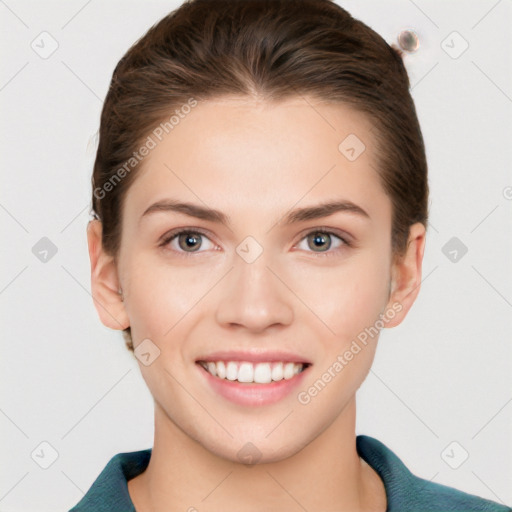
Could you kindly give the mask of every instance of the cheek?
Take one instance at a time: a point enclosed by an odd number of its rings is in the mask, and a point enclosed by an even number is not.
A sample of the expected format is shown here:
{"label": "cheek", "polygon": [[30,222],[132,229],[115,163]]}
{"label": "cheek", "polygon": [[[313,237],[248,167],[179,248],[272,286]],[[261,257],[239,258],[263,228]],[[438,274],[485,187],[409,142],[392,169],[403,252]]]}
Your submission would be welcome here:
{"label": "cheek", "polygon": [[[297,397],[311,421],[320,423],[333,420],[346,405],[367,376],[374,358],[379,335],[376,324],[387,297],[387,278],[386,267],[376,258],[365,256],[354,263],[324,275],[316,275],[314,290],[305,301],[327,327],[323,328],[317,339],[319,344],[317,365],[313,367],[310,378],[301,390],[302,394]],[[311,321],[321,325],[315,316]],[[327,418],[326,411],[330,411]]]}
{"label": "cheek", "polygon": [[337,345],[343,344],[357,336],[359,332],[376,321],[386,301],[388,289],[388,272],[385,262],[367,251],[330,268],[312,267],[298,279],[296,277],[296,292],[312,313],[307,315],[314,321],[323,323],[327,339],[335,337]]}
{"label": "cheek", "polygon": [[208,280],[203,279],[199,273],[190,267],[185,269],[163,264],[161,260],[139,258],[126,269],[131,276],[130,280],[129,297],[127,304],[127,311],[130,318],[132,333],[136,333],[139,339],[146,337],[153,339],[160,345],[166,344],[166,340],[176,339],[176,329],[180,324],[180,320],[190,313],[200,298],[207,292]]}

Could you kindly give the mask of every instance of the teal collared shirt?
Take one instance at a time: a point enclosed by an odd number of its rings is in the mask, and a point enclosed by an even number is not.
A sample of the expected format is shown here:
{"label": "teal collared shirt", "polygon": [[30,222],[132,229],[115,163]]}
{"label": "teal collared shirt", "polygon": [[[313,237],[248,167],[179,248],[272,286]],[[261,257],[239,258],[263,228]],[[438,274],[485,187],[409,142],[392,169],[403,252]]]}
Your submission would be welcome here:
{"label": "teal collared shirt", "polygon": [[[512,512],[512,508],[456,489],[420,478],[411,473],[400,459],[381,442],[370,436],[360,435],[355,438],[358,455],[373,468],[384,482],[387,498],[387,512]],[[136,512],[128,492],[127,481],[142,473],[148,465],[152,449],[118,454],[113,457],[78,504],[68,512]]]}

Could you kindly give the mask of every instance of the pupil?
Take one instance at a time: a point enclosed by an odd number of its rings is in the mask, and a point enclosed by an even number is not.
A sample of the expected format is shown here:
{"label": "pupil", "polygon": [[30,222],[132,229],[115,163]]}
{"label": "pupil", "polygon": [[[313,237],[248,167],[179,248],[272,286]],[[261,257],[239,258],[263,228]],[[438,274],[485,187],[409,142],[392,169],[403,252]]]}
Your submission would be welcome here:
{"label": "pupil", "polygon": [[[198,245],[198,239],[199,237],[195,234],[187,234],[181,236],[185,237],[183,238],[182,239],[180,235],[180,247],[183,249],[188,249],[193,248],[194,245]],[[181,242],[184,238],[185,242],[183,245]]]}
{"label": "pupil", "polygon": [[[328,235],[319,233],[315,233],[313,236],[314,243],[317,244],[317,243],[321,245],[323,243],[325,243],[325,241]],[[327,249],[329,249],[330,245],[330,240],[326,248]],[[317,245],[316,247],[318,248],[322,248]]]}

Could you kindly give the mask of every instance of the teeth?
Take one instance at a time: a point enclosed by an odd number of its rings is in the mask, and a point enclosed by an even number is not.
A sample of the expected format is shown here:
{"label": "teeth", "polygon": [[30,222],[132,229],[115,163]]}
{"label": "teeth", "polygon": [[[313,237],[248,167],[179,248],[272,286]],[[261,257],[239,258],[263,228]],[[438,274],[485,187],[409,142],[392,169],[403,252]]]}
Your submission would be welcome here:
{"label": "teeth", "polygon": [[221,361],[215,362],[210,361],[206,362],[203,361],[199,363],[211,374],[222,379],[244,383],[258,383],[265,384],[273,381],[288,380],[304,370],[305,365],[291,362],[264,362],[255,364],[248,362]]}
{"label": "teeth", "polygon": [[[238,371],[238,375],[237,379],[239,382],[243,382],[247,383],[254,382],[254,374],[255,372],[252,364],[248,363],[241,363]],[[236,364],[233,363],[235,367],[236,370]]]}
{"label": "teeth", "polygon": [[214,362],[208,362],[207,365],[208,371],[214,376],[216,376],[217,375],[216,366]]}
{"label": "teeth", "polygon": [[[226,379],[226,368],[224,362],[220,361],[221,362],[214,363],[212,362],[208,364],[211,364],[216,370],[217,376],[222,379]],[[216,375],[208,368],[207,368],[209,372],[213,374],[211,375]]]}
{"label": "teeth", "polygon": [[238,375],[238,371],[237,364],[234,362],[228,362],[226,368],[226,379],[230,380],[232,381],[237,380]]}
{"label": "teeth", "polygon": [[[253,381],[257,383],[269,383],[272,381],[271,372],[271,365],[268,363],[260,363],[254,366],[254,376]],[[252,367],[252,364],[249,365]]]}
{"label": "teeth", "polygon": [[271,377],[273,381],[278,381],[282,380],[284,376],[283,369],[283,363],[278,363],[273,366],[271,373]]}
{"label": "teeth", "polygon": [[294,364],[292,363],[287,363],[284,367],[284,379],[291,379],[294,375]]}

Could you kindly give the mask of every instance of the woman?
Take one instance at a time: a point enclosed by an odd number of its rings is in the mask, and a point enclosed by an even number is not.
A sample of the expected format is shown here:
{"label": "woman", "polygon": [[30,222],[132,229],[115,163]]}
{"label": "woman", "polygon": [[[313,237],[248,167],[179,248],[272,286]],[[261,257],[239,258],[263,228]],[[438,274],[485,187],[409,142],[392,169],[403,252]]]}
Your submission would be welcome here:
{"label": "woman", "polygon": [[100,319],[106,326],[123,331],[128,348],[133,350],[155,403],[155,436],[153,449],[115,455],[73,511],[95,510],[282,511],[505,511],[511,508],[413,475],[390,449],[373,437],[355,434],[356,392],[371,368],[380,329],[400,325],[419,293],[428,214],[428,180],[424,144],[401,55],[373,31],[330,0],[190,0],[160,21],[126,53],[115,69],[102,112],[99,143],[92,179],[94,220],[87,227],[93,294]]}

